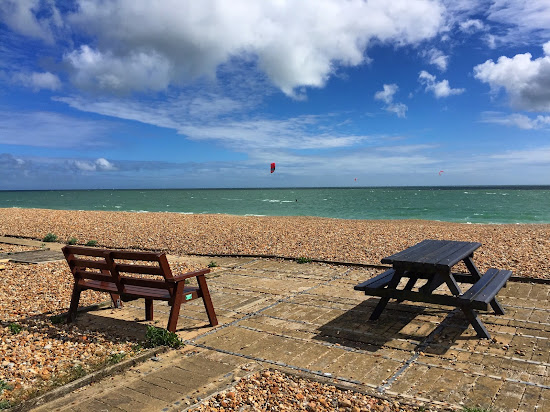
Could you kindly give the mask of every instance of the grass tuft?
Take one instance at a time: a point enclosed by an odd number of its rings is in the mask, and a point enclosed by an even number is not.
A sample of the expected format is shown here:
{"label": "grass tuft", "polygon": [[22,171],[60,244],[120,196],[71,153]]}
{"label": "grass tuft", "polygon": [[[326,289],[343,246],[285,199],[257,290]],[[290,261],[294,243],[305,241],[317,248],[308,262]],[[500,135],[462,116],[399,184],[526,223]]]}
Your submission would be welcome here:
{"label": "grass tuft", "polygon": [[174,348],[178,348],[183,345],[182,341],[176,334],[165,329],[159,328],[152,326],[148,326],[145,339],[145,347],[150,348],[161,346],[166,346]]}
{"label": "grass tuft", "polygon": [[45,242],[56,242],[58,239],[57,235],[56,235],[52,233],[48,233],[43,239],[42,241]]}

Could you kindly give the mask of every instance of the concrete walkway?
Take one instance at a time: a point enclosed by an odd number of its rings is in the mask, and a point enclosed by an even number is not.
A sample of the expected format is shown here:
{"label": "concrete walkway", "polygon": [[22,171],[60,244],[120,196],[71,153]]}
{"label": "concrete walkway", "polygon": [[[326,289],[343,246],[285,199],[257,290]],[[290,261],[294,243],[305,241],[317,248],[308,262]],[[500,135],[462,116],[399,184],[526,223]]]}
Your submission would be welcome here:
{"label": "concrete walkway", "polygon": [[[185,259],[206,265],[213,260],[221,267],[209,275],[208,282],[220,324],[215,328],[209,328],[201,301],[195,300],[183,306],[177,332],[187,343],[183,349],[168,351],[118,374],[77,390],[33,409],[37,411],[179,411],[232,384],[239,377],[267,367],[299,372],[311,377],[328,378],[337,384],[361,391],[458,409],[463,406],[489,408],[493,411],[550,411],[550,285],[512,282],[497,296],[507,312],[503,317],[482,312],[481,318],[493,337],[493,341],[479,340],[459,310],[433,305],[391,302],[377,322],[366,321],[378,300],[353,290],[353,286],[379,273],[381,269],[244,258],[179,258],[172,256],[170,260]],[[144,337],[144,302],[134,301],[117,310],[107,308],[80,314],[76,322],[83,328],[98,328]],[[155,302],[155,325],[165,328],[169,308]]]}

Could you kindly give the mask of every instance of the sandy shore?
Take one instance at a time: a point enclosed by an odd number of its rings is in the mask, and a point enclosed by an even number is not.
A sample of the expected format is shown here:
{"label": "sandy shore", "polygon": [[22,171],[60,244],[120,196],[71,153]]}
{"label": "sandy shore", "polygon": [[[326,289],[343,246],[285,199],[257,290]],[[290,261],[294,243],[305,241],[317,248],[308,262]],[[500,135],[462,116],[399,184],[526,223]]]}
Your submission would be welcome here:
{"label": "sandy shore", "polygon": [[53,233],[61,239],[76,238],[82,244],[95,239],[100,246],[121,248],[132,247],[142,249],[167,251],[176,254],[225,254],[270,255],[295,258],[304,257],[333,261],[374,264],[379,264],[381,259],[427,238],[472,241],[482,242],[483,246],[475,253],[475,261],[482,272],[491,267],[512,270],[515,276],[550,278],[550,224],[520,224],[498,225],[465,224],[429,221],[397,220],[349,220],[308,217],[245,217],[226,215],[188,215],[173,213],[142,213],[87,211],[61,211],[37,209],[0,209],[0,234],[41,239],[48,233]]}

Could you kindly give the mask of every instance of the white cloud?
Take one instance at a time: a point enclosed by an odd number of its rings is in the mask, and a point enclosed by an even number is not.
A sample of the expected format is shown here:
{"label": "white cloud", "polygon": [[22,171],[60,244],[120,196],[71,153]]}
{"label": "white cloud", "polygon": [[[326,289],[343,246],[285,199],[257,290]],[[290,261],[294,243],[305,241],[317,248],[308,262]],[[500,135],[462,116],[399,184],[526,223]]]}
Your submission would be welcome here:
{"label": "white cloud", "polygon": [[383,86],[383,90],[376,92],[374,97],[376,100],[380,100],[388,104],[392,103],[394,94],[397,92],[398,88],[399,87],[395,84],[384,84]]}
{"label": "white cloud", "polygon": [[96,163],[98,169],[101,170],[105,171],[116,170],[116,169],[115,165],[104,158],[98,158],[97,160],[96,158],[95,165]]}
{"label": "white cloud", "polygon": [[485,27],[482,21],[478,19],[470,19],[463,22],[459,23],[459,29],[463,32],[471,34],[472,33],[483,30]]}
{"label": "white cloud", "polygon": [[[48,43],[53,43],[54,37],[52,29],[54,29],[61,24],[60,16],[53,0],[2,0],[0,3],[0,21],[4,23],[13,30],[26,36],[42,39]],[[36,17],[40,14],[44,17]]]}
{"label": "white cloud", "polygon": [[531,165],[536,164],[543,164],[550,165],[550,147],[541,147],[534,149],[529,149],[509,151],[502,153],[489,156],[492,159],[501,160],[505,160],[511,163]]}
{"label": "white cloud", "polygon": [[507,115],[499,112],[483,112],[482,122],[499,124],[507,126],[512,126],[527,130],[547,128],[550,128],[550,116],[544,116],[540,115],[534,118],[529,117],[523,114],[515,113]]}
{"label": "white cloud", "polygon": [[550,36],[550,2],[547,0],[494,0],[486,13],[489,21],[503,25],[506,29],[503,35],[498,35],[495,39],[500,42],[507,43],[512,43],[531,42],[535,39],[548,39]]}
{"label": "white cloud", "polygon": [[59,78],[55,75],[49,72],[45,72],[41,73],[34,72],[32,73],[17,73],[12,76],[13,82],[20,84],[24,86],[29,87],[36,91],[44,89],[53,90],[57,90],[61,88],[61,82]]}
{"label": "white cloud", "polygon": [[421,71],[419,75],[419,82],[425,86],[425,92],[431,91],[436,98],[442,98],[454,95],[462,94],[466,90],[462,88],[451,88],[449,82],[445,79],[441,81],[437,82],[435,76],[425,71]]}
{"label": "white cloud", "polygon": [[550,47],[547,42],[544,46],[545,56],[533,60],[531,53],[518,54],[511,58],[504,56],[499,57],[496,63],[492,60],[488,60],[484,63],[474,67],[475,78],[490,85],[493,93],[503,89],[507,92],[512,106],[518,109],[532,111],[550,111],[550,56],[547,52]]}
{"label": "white cloud", "polygon": [[[230,119],[204,116],[202,109],[193,114],[195,99],[176,98],[159,103],[151,102],[143,103],[118,99],[108,99],[93,101],[75,97],[60,97],[55,99],[79,110],[120,118],[173,129],[192,140],[215,142],[238,152],[247,151],[283,149],[294,150],[327,149],[350,147],[369,140],[369,136],[349,134],[339,131],[337,123],[332,115],[316,116],[302,116],[279,120],[256,118],[243,118],[238,120],[236,115]],[[212,95],[212,109],[227,110],[224,104],[219,105]],[[202,96],[200,106],[206,105],[207,96]]]}
{"label": "white cloud", "polygon": [[73,165],[80,171],[86,172],[105,171],[110,171],[117,170],[114,164],[103,158],[99,158],[94,161],[86,160],[73,160],[68,163]]}
{"label": "white cloud", "polygon": [[[118,92],[127,92],[135,90],[160,90],[205,76],[215,77],[218,66],[233,59],[250,61],[255,68],[265,72],[273,84],[288,95],[298,98],[303,97],[303,87],[322,87],[339,66],[355,66],[367,62],[366,49],[371,41],[401,45],[416,44],[436,36],[444,24],[445,8],[435,0],[395,0],[391,2],[354,0],[343,2],[339,0],[305,0],[297,2],[235,0],[230,2],[223,0],[186,1],[168,0],[156,3],[153,8],[148,0],[115,0],[99,3],[94,0],[80,0],[75,11],[63,17],[67,32],[85,33],[89,42],[80,44],[65,54],[64,60],[73,70],[73,80],[78,86],[89,89]],[[16,8],[29,18],[33,16],[30,2]],[[30,32],[19,29],[24,35]]]}
{"label": "white cloud", "polygon": [[396,102],[394,103],[393,99],[395,94],[398,90],[398,86],[395,84],[383,84],[383,90],[376,92],[374,96],[375,100],[383,101],[387,105],[383,108],[387,111],[394,113],[399,117],[402,118],[406,117],[406,112],[408,108],[405,104]]}
{"label": "white cloud", "polygon": [[446,71],[448,64],[449,60],[449,56],[444,54],[441,50],[433,48],[423,53],[428,59],[429,64],[435,65],[440,71]]}

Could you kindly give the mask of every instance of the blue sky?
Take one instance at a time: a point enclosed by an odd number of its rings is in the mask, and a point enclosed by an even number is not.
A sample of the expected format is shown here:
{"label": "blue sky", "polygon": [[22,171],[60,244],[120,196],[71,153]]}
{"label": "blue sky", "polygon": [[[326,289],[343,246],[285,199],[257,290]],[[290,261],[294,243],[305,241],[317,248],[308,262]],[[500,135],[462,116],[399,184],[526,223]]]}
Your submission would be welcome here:
{"label": "blue sky", "polygon": [[[356,0],[248,1],[120,0],[0,0],[0,189],[265,187],[429,185],[550,184],[550,0],[478,0],[442,1],[422,0],[368,1]],[[270,162],[278,164],[275,173],[270,174]]]}

